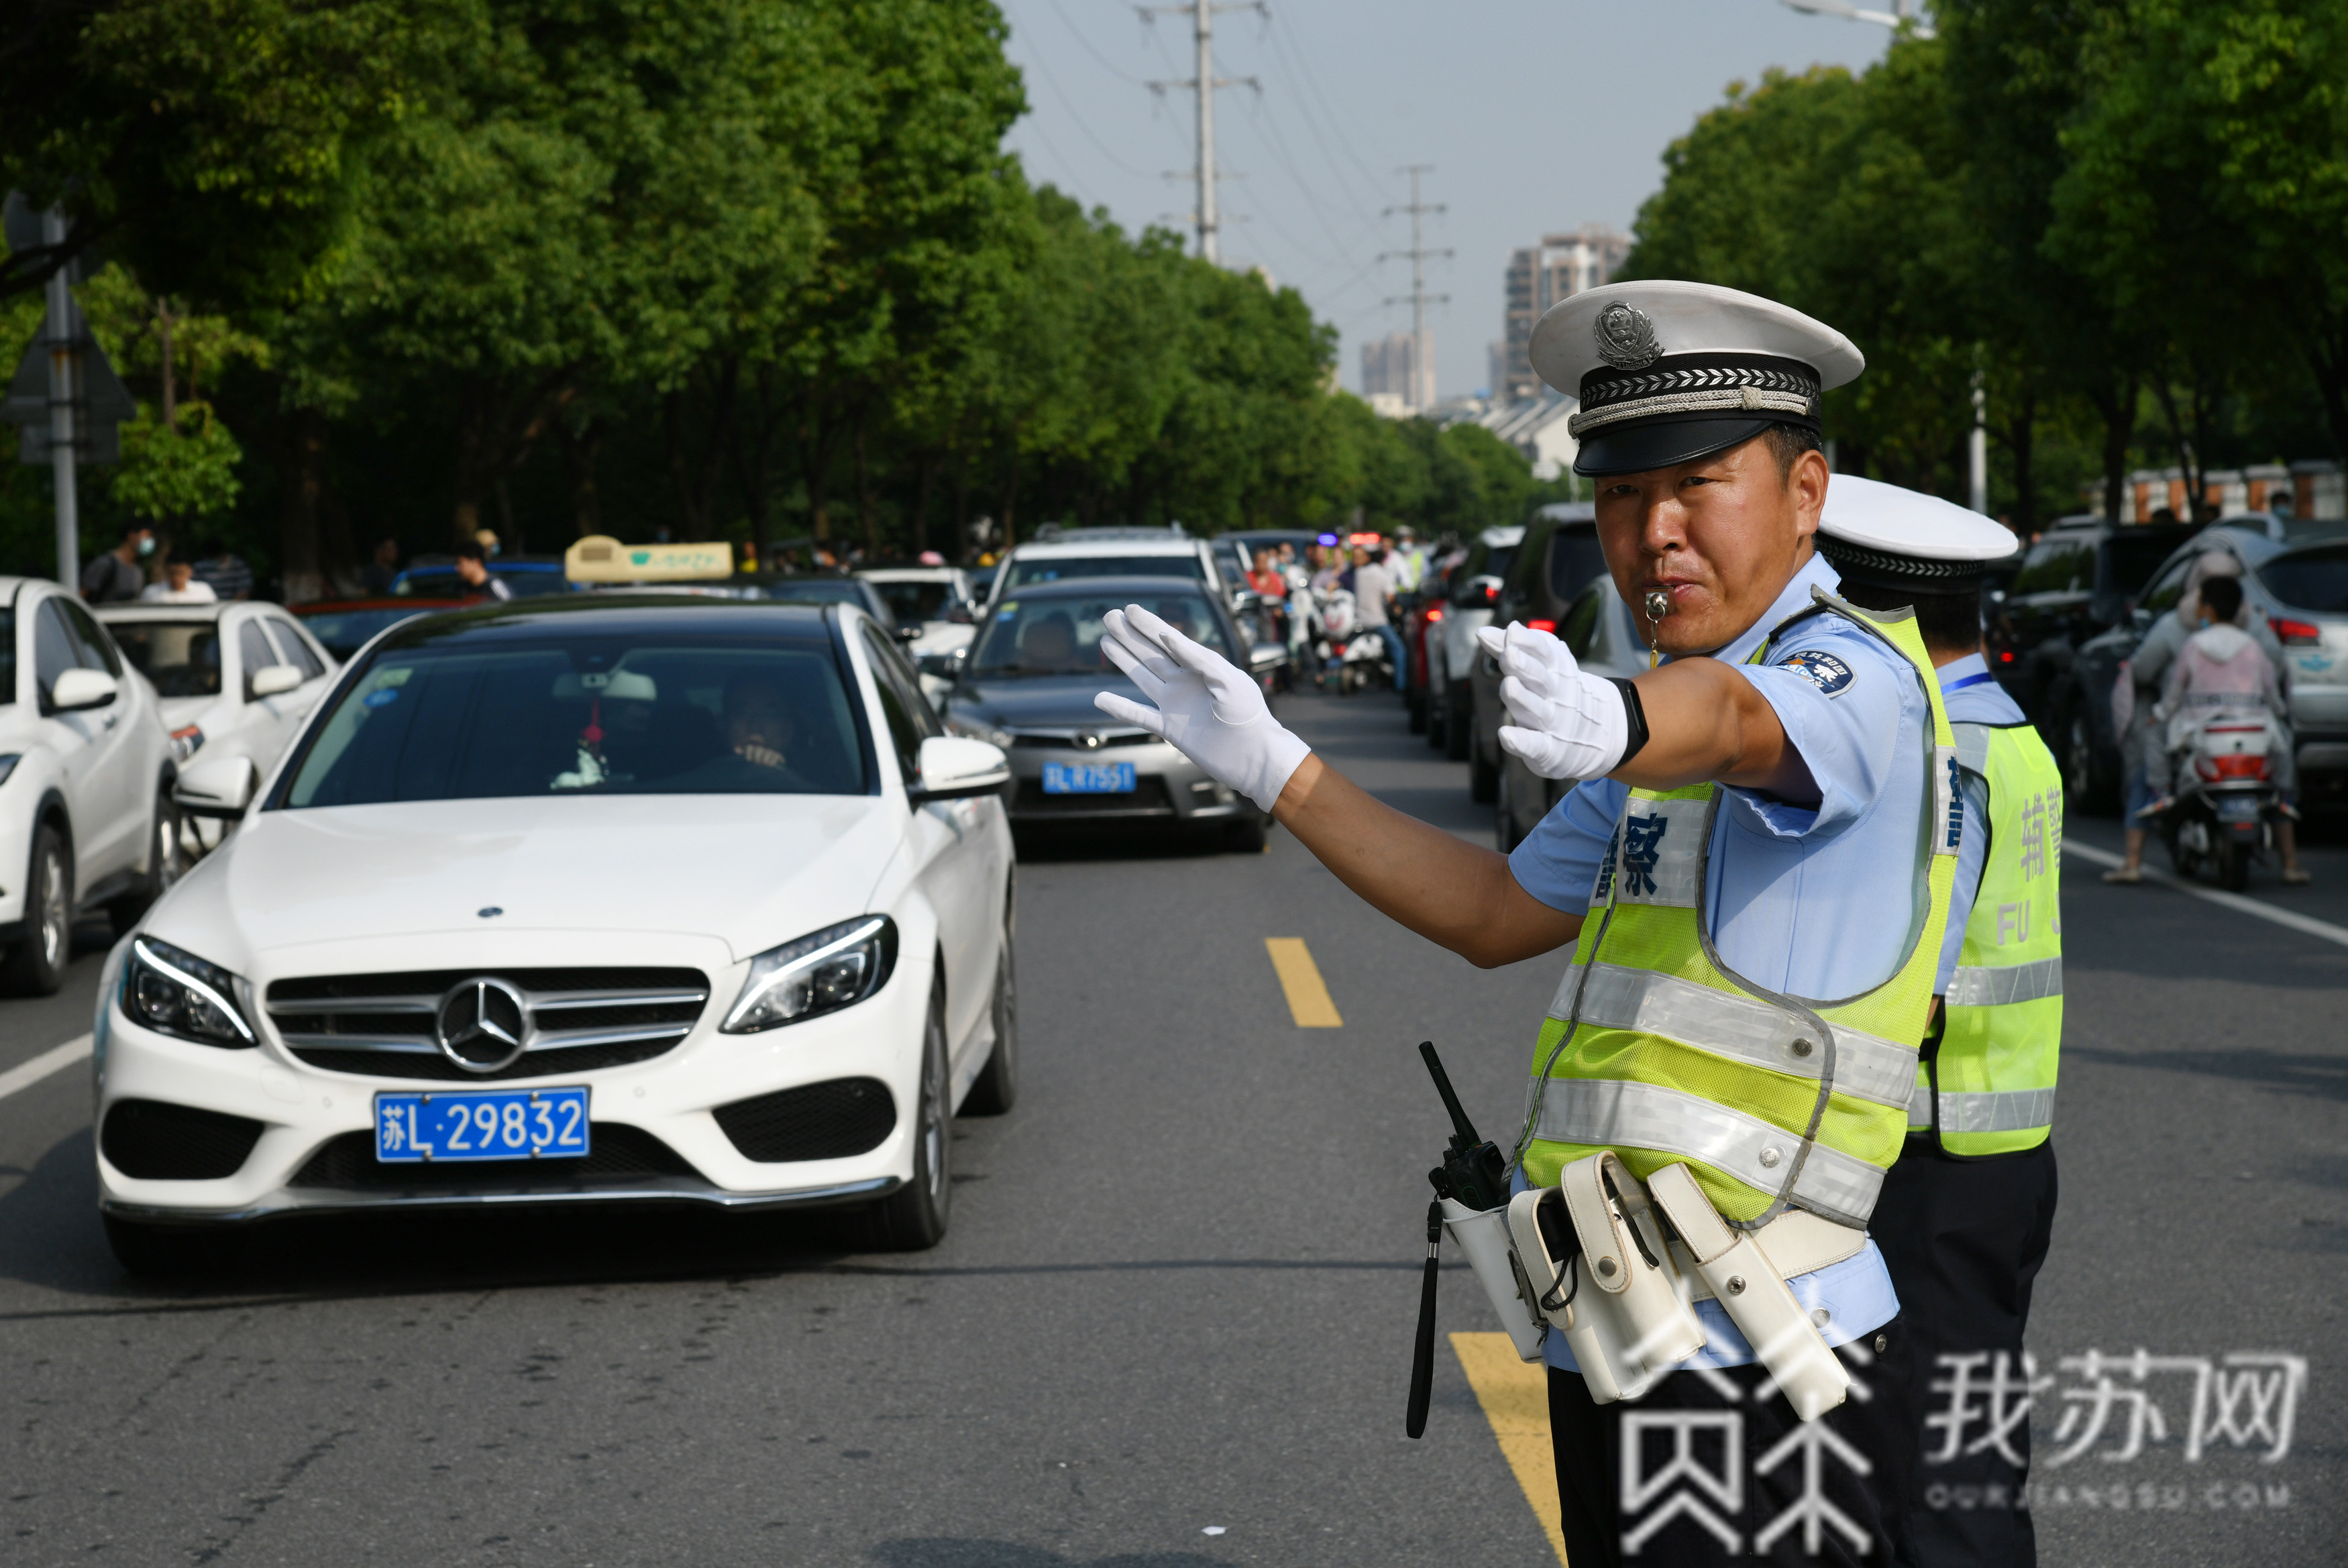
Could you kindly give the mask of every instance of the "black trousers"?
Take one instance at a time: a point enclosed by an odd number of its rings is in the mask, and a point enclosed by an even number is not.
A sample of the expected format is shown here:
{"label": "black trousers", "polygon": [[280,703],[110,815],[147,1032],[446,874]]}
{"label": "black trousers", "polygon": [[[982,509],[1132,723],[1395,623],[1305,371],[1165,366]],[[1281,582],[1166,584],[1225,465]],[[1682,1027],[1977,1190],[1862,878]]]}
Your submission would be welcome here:
{"label": "black trousers", "polygon": [[1976,1564],[2026,1568],[2034,1563],[2034,1537],[2024,1489],[2029,1455],[2028,1419],[2000,1384],[2023,1381],[2023,1340],[2034,1278],[2047,1254],[2057,1195],[2056,1164],[2051,1142],[2026,1153],[1974,1160],[1952,1159],[1918,1137],[1889,1172],[1869,1229],[1890,1269],[1914,1349],[1912,1404],[1921,1411],[1910,1490],[1894,1521],[1895,1562],[1910,1568],[1950,1568]]}
{"label": "black trousers", "polygon": [[1575,1568],[1615,1568],[1626,1560],[1666,1565],[1746,1563],[1880,1564],[1890,1559],[1890,1517],[1908,1492],[1919,1416],[1910,1401],[1919,1387],[1905,1325],[1897,1320],[1838,1350],[1856,1384],[1851,1399],[1814,1423],[1801,1423],[1781,1393],[1759,1397],[1767,1374],[1760,1366],[1669,1375],[1638,1402],[1594,1405],[1580,1375],[1550,1370],[1549,1400],[1568,1562]]}

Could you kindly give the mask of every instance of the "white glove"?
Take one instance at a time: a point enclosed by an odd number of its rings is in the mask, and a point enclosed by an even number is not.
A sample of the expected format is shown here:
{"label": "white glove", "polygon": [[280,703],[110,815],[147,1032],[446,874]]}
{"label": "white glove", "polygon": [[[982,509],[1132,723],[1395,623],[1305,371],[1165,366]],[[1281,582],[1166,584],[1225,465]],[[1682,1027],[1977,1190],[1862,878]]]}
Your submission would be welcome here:
{"label": "white glove", "polygon": [[1259,681],[1137,604],[1107,613],[1101,646],[1112,663],[1133,681],[1154,708],[1104,691],[1094,699],[1099,710],[1169,741],[1223,785],[1242,794],[1268,813],[1289,779],[1310,753],[1309,746],[1272,719]]}
{"label": "white glove", "polygon": [[1500,744],[1541,778],[1581,781],[1602,777],[1621,764],[1630,739],[1625,698],[1611,681],[1581,671],[1564,641],[1514,622],[1506,630],[1488,625],[1476,632],[1480,645],[1497,660],[1504,675],[1500,693],[1511,723],[1498,728]]}

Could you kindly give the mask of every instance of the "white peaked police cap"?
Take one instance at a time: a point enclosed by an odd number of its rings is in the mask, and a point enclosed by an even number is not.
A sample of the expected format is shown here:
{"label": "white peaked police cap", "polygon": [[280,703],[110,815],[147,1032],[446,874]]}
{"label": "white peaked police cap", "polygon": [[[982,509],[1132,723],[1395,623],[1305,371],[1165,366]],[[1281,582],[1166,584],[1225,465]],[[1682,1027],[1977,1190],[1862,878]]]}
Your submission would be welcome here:
{"label": "white peaked police cap", "polygon": [[1869,478],[1838,474],[1830,477],[1817,546],[1845,578],[1890,586],[1930,587],[1939,583],[1954,591],[1977,580],[1985,564],[2012,556],[2018,548],[2015,536],[2001,523],[1945,499]]}
{"label": "white peaked police cap", "polygon": [[1568,426],[1581,446],[1574,468],[1584,476],[1636,472],[1690,461],[1737,444],[1780,422],[1818,431],[1822,394],[1856,378],[1864,370],[1864,356],[1845,335],[1788,306],[1739,291],[1678,280],[1604,284],[1570,296],[1542,314],[1529,341],[1530,364],[1547,384],[1581,403]]}

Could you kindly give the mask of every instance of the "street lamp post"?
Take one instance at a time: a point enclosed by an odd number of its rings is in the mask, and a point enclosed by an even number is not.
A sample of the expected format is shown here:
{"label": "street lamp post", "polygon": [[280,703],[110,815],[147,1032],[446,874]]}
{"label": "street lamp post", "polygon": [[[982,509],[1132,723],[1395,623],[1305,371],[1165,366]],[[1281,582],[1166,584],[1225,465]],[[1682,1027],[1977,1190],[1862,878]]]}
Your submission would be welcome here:
{"label": "street lamp post", "polygon": [[1788,8],[1808,15],[1829,15],[1881,26],[1896,30],[1912,23],[1915,36],[1929,40],[1936,36],[1933,27],[1918,17],[1914,0],[1892,0],[1893,10],[1888,12],[1858,7],[1839,0],[1781,0]]}

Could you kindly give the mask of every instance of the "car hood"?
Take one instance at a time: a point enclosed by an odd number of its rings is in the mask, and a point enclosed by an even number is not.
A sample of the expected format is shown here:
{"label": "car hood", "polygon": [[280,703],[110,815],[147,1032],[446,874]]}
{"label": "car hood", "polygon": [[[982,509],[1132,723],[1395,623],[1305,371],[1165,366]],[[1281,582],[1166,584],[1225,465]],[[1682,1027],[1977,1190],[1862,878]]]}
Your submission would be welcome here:
{"label": "car hood", "polygon": [[716,937],[739,959],[862,912],[901,839],[906,808],[879,796],[703,795],[463,800],[257,813],[172,892],[151,920],[157,935],[232,968],[304,947],[489,929],[479,911],[494,907],[499,936],[529,931],[642,932]]}
{"label": "car hood", "polygon": [[1094,695],[1105,691],[1141,702],[1140,692],[1129,679],[1111,670],[1068,676],[1048,675],[997,680],[964,681],[955,691],[951,703],[956,712],[990,726],[1013,730],[1066,728],[1095,724],[1107,730],[1125,727],[1095,706]]}

